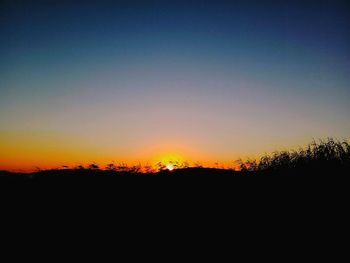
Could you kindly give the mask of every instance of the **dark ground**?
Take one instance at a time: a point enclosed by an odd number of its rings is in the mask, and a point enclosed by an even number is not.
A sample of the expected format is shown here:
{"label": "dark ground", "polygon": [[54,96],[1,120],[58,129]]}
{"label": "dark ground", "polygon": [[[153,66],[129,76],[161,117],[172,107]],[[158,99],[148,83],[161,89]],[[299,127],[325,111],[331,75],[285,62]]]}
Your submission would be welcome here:
{"label": "dark ground", "polygon": [[[178,169],[171,172],[165,171],[153,174],[141,174],[100,170],[82,169],[52,170],[36,172],[31,174],[18,174],[6,172],[0,172],[0,196],[1,204],[9,206],[14,211],[20,210],[27,212],[19,218],[22,224],[29,218],[37,213],[31,208],[38,205],[42,214],[52,210],[56,214],[61,215],[61,210],[66,210],[73,215],[82,210],[89,212],[87,216],[107,218],[101,211],[108,211],[108,218],[113,215],[121,218],[136,213],[134,220],[145,220],[157,213],[161,222],[165,212],[169,218],[181,215],[182,220],[187,220],[186,215],[201,211],[203,217],[211,216],[223,218],[222,211],[225,211],[225,219],[228,215],[241,218],[254,211],[254,217],[249,220],[260,220],[272,212],[277,216],[273,219],[278,221],[281,210],[286,212],[298,210],[300,215],[310,213],[317,208],[320,211],[331,211],[337,207],[337,211],[347,211],[344,205],[349,196],[349,185],[346,179],[350,174],[346,168],[340,168],[329,170],[313,170],[276,172],[258,171],[235,172],[230,170],[199,168]],[[335,212],[326,212],[333,216]]]}
{"label": "dark ground", "polygon": [[350,174],[348,167],[342,167],[327,169],[327,166],[320,169],[296,169],[252,171],[237,171],[225,169],[209,168],[188,168],[178,169],[171,171],[166,170],[155,173],[146,173],[124,172],[93,169],[70,169],[46,170],[30,173],[14,173],[6,171],[0,171],[0,182],[9,181],[21,181],[44,182],[82,182],[95,181],[93,182],[103,181],[107,182],[129,180],[137,180],[152,179],[156,178],[160,180],[195,180],[199,181],[204,179],[217,180],[263,180],[303,180],[305,181],[310,180],[314,181],[321,180],[338,180],[347,178]]}

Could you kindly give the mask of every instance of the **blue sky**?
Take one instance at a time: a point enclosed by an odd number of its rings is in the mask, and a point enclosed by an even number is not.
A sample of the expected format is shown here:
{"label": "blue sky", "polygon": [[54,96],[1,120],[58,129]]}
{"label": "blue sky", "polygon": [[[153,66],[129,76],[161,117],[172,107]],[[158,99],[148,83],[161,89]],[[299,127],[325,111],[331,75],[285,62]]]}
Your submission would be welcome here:
{"label": "blue sky", "polygon": [[[41,162],[48,144],[55,150],[59,141],[69,141],[71,146],[57,151],[57,158],[66,151],[91,152],[90,158],[147,159],[155,148],[165,152],[175,150],[189,159],[204,161],[234,159],[240,155],[254,155],[284,147],[292,147],[306,143],[312,139],[330,136],[349,139],[350,127],[349,121],[350,107],[348,101],[350,97],[349,7],[346,1],[48,1],[2,1],[0,5],[0,119],[0,157],[18,161],[18,165],[27,158],[23,152],[23,147],[32,155],[31,162]],[[72,160],[80,163],[85,156],[77,154]],[[12,158],[4,155],[8,148],[14,149]],[[37,142],[42,137],[49,138],[44,142]],[[24,140],[25,147],[15,143]]]}

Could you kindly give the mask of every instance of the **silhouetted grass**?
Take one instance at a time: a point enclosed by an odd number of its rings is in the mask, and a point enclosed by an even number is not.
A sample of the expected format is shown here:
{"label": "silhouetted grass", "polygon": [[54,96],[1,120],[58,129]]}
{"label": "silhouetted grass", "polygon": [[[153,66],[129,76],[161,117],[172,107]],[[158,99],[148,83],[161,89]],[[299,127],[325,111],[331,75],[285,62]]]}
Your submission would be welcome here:
{"label": "silhouetted grass", "polygon": [[345,174],[350,171],[350,145],[346,140],[340,141],[330,138],[326,140],[321,140],[318,142],[314,141],[305,148],[301,148],[298,150],[276,152],[271,155],[265,155],[258,161],[254,160],[250,160],[240,163],[241,172],[250,172],[279,175],[302,174],[306,175],[339,174]]}
{"label": "silhouetted grass", "polygon": [[108,164],[104,169],[100,168],[97,164],[93,163],[85,167],[81,165],[74,168],[64,167],[60,169],[38,171],[30,174],[12,173],[4,171],[0,171],[0,178],[5,179],[45,180],[49,180],[53,179],[58,180],[84,180],[110,178],[135,177],[194,177],[222,176],[241,177],[291,176],[302,176],[305,178],[319,176],[333,177],[346,175],[350,174],[350,145],[346,140],[340,141],[331,138],[326,140],[314,141],[305,148],[300,148],[299,150],[274,152],[273,154],[264,156],[257,160],[239,161],[240,171],[235,171],[231,169],[205,168],[200,166],[194,167],[189,167],[186,165],[175,164],[176,169],[172,171],[168,171],[163,164],[159,163],[156,168],[149,166],[142,167],[141,165],[131,166],[124,164]]}

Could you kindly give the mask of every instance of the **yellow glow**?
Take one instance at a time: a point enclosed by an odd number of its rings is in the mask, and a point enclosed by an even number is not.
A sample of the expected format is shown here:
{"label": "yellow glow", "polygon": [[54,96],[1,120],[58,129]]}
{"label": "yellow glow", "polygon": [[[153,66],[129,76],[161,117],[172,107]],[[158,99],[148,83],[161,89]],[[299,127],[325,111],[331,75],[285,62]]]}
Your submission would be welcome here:
{"label": "yellow glow", "polygon": [[174,170],[174,165],[170,163],[169,162],[166,166],[167,170],[171,171]]}
{"label": "yellow glow", "polygon": [[220,158],[213,160],[215,156],[200,148],[190,142],[175,143],[175,140],[170,142],[166,140],[155,143],[150,146],[143,146],[136,150],[132,151],[128,151],[123,148],[117,151],[115,146],[98,145],[84,140],[63,134],[48,132],[0,132],[0,170],[24,171],[26,172],[35,171],[37,166],[42,169],[53,169],[65,167],[76,167],[79,165],[87,166],[91,163],[96,163],[102,168],[111,163],[124,163],[131,166],[134,165],[149,166],[156,170],[160,167],[169,171],[186,167],[199,165],[205,167],[222,167],[229,168],[233,166],[234,155],[225,158]]}
{"label": "yellow glow", "polygon": [[159,161],[165,164],[174,163],[180,163],[184,161],[184,158],[182,157],[178,154],[177,154],[171,153],[173,154],[167,154],[163,155],[159,158],[157,158]]}

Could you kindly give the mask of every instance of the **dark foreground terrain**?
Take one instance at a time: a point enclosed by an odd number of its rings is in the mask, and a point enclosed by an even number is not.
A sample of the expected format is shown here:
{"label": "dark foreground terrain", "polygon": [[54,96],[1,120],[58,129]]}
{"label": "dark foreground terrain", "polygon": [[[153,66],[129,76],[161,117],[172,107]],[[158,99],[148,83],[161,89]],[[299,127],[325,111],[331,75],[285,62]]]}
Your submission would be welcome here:
{"label": "dark foreground terrain", "polygon": [[297,178],[305,180],[311,179],[316,180],[344,178],[350,175],[350,170],[346,167],[338,167],[330,169],[326,167],[322,167],[322,169],[301,169],[281,170],[275,171],[271,170],[261,171],[237,171],[224,169],[208,168],[186,168],[169,171],[166,170],[155,173],[139,173],[127,172],[111,171],[95,169],[77,169],[47,170],[30,173],[13,173],[5,171],[0,171],[0,181],[82,181],[113,181],[124,180],[128,178],[138,179],[153,178],[183,178],[188,179],[213,178],[233,179],[233,180],[281,178]]}
{"label": "dark foreground terrain", "polygon": [[[320,202],[329,204],[331,200],[346,200],[349,193],[347,179],[350,175],[350,169],[345,166],[331,167],[323,166],[318,168],[305,167],[301,169],[236,171],[230,170],[207,168],[187,168],[170,171],[165,170],[157,173],[143,173],[123,172],[94,169],[74,169],[41,171],[29,174],[16,174],[5,172],[0,172],[0,193],[8,193],[5,198],[19,198],[23,201],[30,200],[36,195],[41,202],[51,196],[67,199],[73,195],[93,203],[97,200],[118,200],[122,202],[128,202],[132,201],[149,203],[164,200],[176,200],[181,199],[185,201],[189,197],[202,202],[213,202],[213,200],[236,200],[267,203],[271,201],[278,202],[283,197],[292,200],[299,200],[307,196]],[[266,199],[270,201],[260,201]]]}
{"label": "dark foreground terrain", "polygon": [[[239,206],[249,211],[253,207],[262,212],[257,216],[262,216],[266,213],[265,208],[271,204],[275,204],[277,213],[282,209],[304,207],[306,212],[318,206],[321,210],[325,205],[331,207],[340,206],[344,208],[343,204],[349,197],[349,186],[347,178],[350,174],[349,166],[345,165],[335,167],[326,162],[321,166],[306,166],[286,169],[246,170],[238,171],[208,168],[187,168],[170,171],[165,170],[157,173],[141,173],[114,171],[95,169],[69,169],[41,171],[29,174],[17,174],[6,172],[0,172],[0,199],[4,202],[17,203],[11,207],[16,210],[17,205],[30,207],[34,204],[44,204],[43,212],[52,207],[57,209],[63,201],[66,207],[71,207],[73,213],[80,210],[84,207],[89,210],[93,207],[104,207],[117,213],[121,208],[126,206],[130,210],[142,211],[141,218],[149,214],[149,207],[158,204],[157,212],[161,213],[165,210],[181,209],[186,208],[189,214],[201,208],[206,211],[208,207],[215,208],[220,207],[233,214]],[[27,213],[32,214],[32,210]]]}

